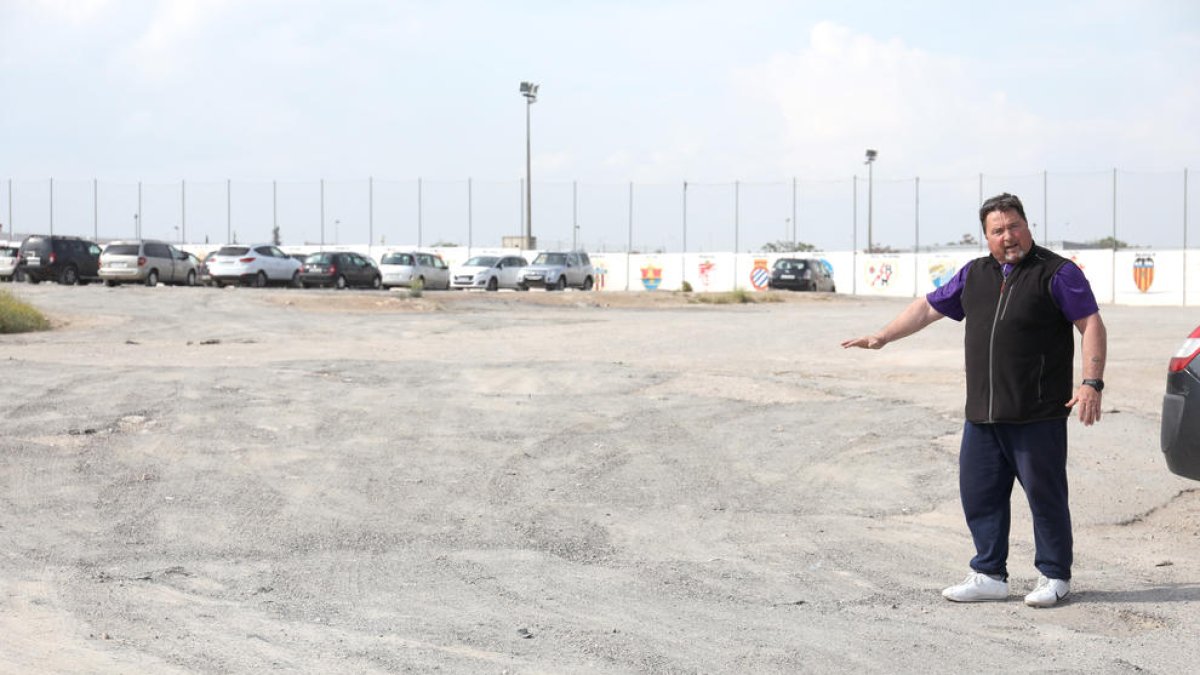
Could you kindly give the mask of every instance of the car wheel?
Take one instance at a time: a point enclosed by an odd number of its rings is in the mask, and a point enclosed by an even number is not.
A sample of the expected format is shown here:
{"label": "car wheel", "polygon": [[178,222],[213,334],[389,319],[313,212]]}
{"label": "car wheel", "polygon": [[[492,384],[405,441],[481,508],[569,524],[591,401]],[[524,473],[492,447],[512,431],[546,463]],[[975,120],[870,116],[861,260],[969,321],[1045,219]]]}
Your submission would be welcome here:
{"label": "car wheel", "polygon": [[159,278],[157,270],[150,270],[145,280],[145,285],[149,287],[154,287],[158,285]]}
{"label": "car wheel", "polygon": [[589,276],[585,279],[583,287],[583,291],[588,291],[592,290],[594,286],[594,282],[593,278]]}
{"label": "car wheel", "polygon": [[498,291],[498,279],[495,277],[491,277],[488,282],[486,288],[487,291]]}
{"label": "car wheel", "polygon": [[195,271],[189,271],[186,280],[186,285],[189,287],[194,287],[196,284],[196,275]]}
{"label": "car wheel", "polygon": [[371,284],[371,288],[375,290],[381,289],[382,285],[381,276],[377,275],[373,277]]}
{"label": "car wheel", "polygon": [[262,288],[266,287],[267,283],[267,277],[264,271],[260,271],[255,275],[253,285],[257,288]]}
{"label": "car wheel", "polygon": [[59,281],[60,284],[67,285],[75,285],[78,281],[78,270],[73,266],[69,264],[62,272]]}
{"label": "car wheel", "polygon": [[105,280],[105,285],[110,288],[116,287],[119,284],[114,280]]}
{"label": "car wheel", "polygon": [[555,288],[560,291],[565,291],[567,287],[567,281],[565,275],[559,277],[559,280]]}
{"label": "car wheel", "polygon": [[290,287],[295,288],[300,288],[304,287],[300,280],[300,273],[298,270],[293,273],[290,283]]}
{"label": "car wheel", "polygon": [[345,290],[347,286],[347,282],[344,275],[338,275],[335,281],[334,285],[337,290]]}

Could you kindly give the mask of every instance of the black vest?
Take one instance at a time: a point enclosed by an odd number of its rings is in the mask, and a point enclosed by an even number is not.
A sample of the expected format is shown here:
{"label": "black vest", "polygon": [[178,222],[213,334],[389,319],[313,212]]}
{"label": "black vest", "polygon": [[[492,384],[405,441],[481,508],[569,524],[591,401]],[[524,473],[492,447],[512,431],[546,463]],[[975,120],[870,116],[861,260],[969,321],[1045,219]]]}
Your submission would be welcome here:
{"label": "black vest", "polygon": [[1052,277],[1067,260],[1035,244],[1005,279],[1000,264],[990,255],[973,261],[967,273],[961,300],[966,315],[965,350],[967,395],[966,419],[975,423],[1026,422],[1068,417],[1070,410],[1064,406],[1072,397],[1074,345],[1071,322],[1065,318],[1049,290]]}

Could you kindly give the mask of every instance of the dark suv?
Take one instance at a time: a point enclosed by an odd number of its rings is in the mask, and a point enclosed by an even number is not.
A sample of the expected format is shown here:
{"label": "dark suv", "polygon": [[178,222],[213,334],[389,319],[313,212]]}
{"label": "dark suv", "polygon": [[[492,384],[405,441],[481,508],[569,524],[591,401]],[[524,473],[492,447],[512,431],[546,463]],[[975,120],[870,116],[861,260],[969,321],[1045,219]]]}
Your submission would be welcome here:
{"label": "dark suv", "polygon": [[18,266],[30,283],[38,283],[44,280],[53,280],[65,285],[84,284],[94,280],[99,281],[99,261],[101,248],[91,241],[76,237],[31,235],[24,240],[20,248]]}

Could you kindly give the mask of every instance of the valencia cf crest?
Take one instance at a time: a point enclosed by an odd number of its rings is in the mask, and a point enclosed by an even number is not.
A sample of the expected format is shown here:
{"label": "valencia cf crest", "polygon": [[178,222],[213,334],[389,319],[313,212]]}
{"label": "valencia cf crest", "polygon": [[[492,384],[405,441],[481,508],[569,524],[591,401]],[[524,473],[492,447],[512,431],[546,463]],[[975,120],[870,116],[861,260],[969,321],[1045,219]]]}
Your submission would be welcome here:
{"label": "valencia cf crest", "polygon": [[1150,256],[1139,256],[1135,258],[1132,271],[1135,283],[1138,289],[1143,293],[1147,293],[1153,283],[1154,277],[1154,258]]}
{"label": "valencia cf crest", "polygon": [[646,266],[641,268],[641,280],[645,289],[649,291],[653,291],[657,289],[661,283],[662,279],[662,268],[648,263]]}
{"label": "valencia cf crest", "polygon": [[763,290],[767,288],[770,280],[770,272],[768,268],[766,259],[755,259],[753,268],[750,274],[750,281],[755,290]]}

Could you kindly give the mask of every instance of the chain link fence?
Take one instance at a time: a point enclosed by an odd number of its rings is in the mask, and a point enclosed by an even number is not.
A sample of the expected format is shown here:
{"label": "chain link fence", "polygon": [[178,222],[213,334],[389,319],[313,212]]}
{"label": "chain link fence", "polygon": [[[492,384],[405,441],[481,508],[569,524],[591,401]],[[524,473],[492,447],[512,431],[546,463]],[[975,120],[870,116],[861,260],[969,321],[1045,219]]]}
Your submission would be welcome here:
{"label": "chain link fence", "polygon": [[[796,179],[774,182],[654,183],[533,182],[532,233],[544,249],[578,248],[598,252],[754,252],[773,242],[804,242],[822,250],[932,250],[947,246],[982,245],[976,211],[983,198],[1006,191],[1021,196],[1037,241],[1066,248],[1111,247],[1115,240],[1139,248],[1169,249],[1194,247],[1197,236],[1189,236],[1188,203],[1197,204],[1197,180],[1189,181],[1188,172],[1111,171],[953,177]],[[213,181],[6,180],[0,193],[0,239],[16,240],[28,234],[68,234],[105,240],[142,237],[192,244],[271,241],[276,233],[283,244],[496,247],[504,237],[523,233],[524,181],[436,180],[367,180]]]}

